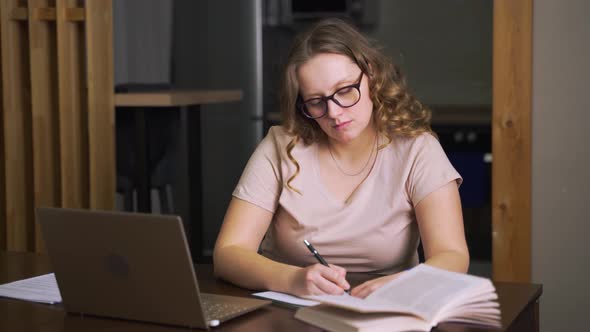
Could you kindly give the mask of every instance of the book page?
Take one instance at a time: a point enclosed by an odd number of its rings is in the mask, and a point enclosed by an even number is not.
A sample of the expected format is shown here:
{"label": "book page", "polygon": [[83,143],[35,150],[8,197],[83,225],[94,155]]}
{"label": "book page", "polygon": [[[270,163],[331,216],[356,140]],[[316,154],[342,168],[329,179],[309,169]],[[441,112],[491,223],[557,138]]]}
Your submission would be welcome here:
{"label": "book page", "polygon": [[428,323],[417,317],[408,315],[393,315],[386,313],[376,313],[368,314],[355,312],[330,306],[321,305],[317,306],[297,309],[295,318],[329,331],[368,331],[372,332],[379,331],[395,332],[398,331],[430,331],[432,326]]}
{"label": "book page", "polygon": [[62,300],[54,274],[52,273],[31,278],[20,280],[5,284],[0,285],[0,296],[36,302],[51,304],[61,302]]}
{"label": "book page", "polygon": [[450,305],[460,306],[463,301],[468,301],[469,297],[481,295],[476,289],[487,289],[481,287],[482,283],[490,283],[488,279],[432,268],[424,263],[414,268],[405,272],[398,278],[378,289],[367,297],[365,301],[388,307],[404,307],[411,312],[430,321],[435,320],[439,312],[443,311]]}
{"label": "book page", "polygon": [[493,299],[497,298],[494,288],[488,279],[447,271],[422,264],[403,273],[397,278],[384,285],[364,299],[353,297],[346,294],[335,296],[331,295],[305,296],[309,299],[359,312],[370,313],[386,312],[399,313],[405,313],[415,315],[432,323],[437,323],[441,318],[445,318],[452,314],[454,309],[468,310],[471,306],[481,303],[472,301],[488,298]]}
{"label": "book page", "polygon": [[363,313],[377,313],[394,312],[407,313],[408,311],[406,307],[400,306],[393,303],[386,303],[384,304],[377,301],[372,302],[343,293],[342,295],[317,295],[305,296],[305,298],[339,307],[344,308]]}

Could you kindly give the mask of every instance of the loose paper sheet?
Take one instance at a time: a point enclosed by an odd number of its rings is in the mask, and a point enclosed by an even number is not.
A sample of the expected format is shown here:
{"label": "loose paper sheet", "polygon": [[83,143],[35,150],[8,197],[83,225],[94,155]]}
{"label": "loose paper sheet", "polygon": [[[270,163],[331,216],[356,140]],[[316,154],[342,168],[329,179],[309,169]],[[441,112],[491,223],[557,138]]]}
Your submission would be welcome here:
{"label": "loose paper sheet", "polygon": [[52,273],[30,278],[16,281],[0,285],[0,296],[5,297],[43,303],[51,304],[58,303],[62,301],[61,295],[54,274]]}
{"label": "loose paper sheet", "polygon": [[314,306],[319,304],[319,302],[308,300],[302,299],[298,297],[290,295],[284,293],[269,291],[259,292],[251,295],[268,299],[275,301],[292,305],[297,306]]}

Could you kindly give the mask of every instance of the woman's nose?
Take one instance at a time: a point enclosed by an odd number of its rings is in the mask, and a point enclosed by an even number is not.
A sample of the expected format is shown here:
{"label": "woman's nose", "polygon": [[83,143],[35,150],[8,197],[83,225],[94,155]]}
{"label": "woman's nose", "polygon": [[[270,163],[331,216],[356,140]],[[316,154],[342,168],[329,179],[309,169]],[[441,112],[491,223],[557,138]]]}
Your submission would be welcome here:
{"label": "woman's nose", "polygon": [[328,100],[326,105],[327,109],[328,116],[331,118],[335,118],[339,117],[342,113],[343,112],[343,108],[335,102],[333,101],[335,100]]}

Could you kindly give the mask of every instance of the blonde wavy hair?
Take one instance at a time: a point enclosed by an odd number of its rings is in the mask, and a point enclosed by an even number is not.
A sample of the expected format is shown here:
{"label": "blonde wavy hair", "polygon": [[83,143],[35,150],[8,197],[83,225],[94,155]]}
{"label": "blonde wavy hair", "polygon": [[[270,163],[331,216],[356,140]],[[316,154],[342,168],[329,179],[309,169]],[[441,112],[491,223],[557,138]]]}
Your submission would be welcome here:
{"label": "blonde wavy hair", "polygon": [[390,143],[397,136],[413,137],[425,132],[433,133],[430,126],[431,112],[413,96],[408,91],[405,79],[398,68],[381,50],[378,46],[374,45],[352,25],[340,19],[332,18],[321,20],[309,29],[297,36],[290,49],[283,73],[279,96],[280,109],[282,110],[282,125],[293,138],[287,146],[287,155],[296,168],[296,172],[288,179],[287,186],[298,193],[301,193],[289,184],[299,174],[300,166],[291,153],[296,144],[300,141],[307,145],[326,139],[326,135],[315,120],[305,117],[297,107],[297,102],[299,95],[299,83],[297,79],[297,69],[318,54],[327,53],[344,55],[356,63],[369,79],[369,96],[373,104],[373,120],[379,134],[386,136]]}

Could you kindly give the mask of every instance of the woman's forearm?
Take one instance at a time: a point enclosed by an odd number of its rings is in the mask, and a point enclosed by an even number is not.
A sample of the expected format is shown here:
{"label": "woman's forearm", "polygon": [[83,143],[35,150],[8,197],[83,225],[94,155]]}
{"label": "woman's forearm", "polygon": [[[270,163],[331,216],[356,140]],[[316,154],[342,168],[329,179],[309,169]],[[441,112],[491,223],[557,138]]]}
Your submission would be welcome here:
{"label": "woman's forearm", "polygon": [[216,248],[214,254],[214,272],[217,277],[221,278],[240,286],[251,289],[262,289],[289,293],[293,280],[293,276],[299,268],[295,266],[279,263],[262,256],[255,252],[236,246],[229,246],[221,248]]}

